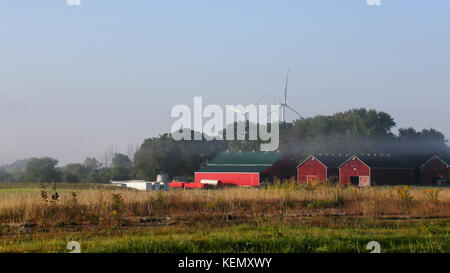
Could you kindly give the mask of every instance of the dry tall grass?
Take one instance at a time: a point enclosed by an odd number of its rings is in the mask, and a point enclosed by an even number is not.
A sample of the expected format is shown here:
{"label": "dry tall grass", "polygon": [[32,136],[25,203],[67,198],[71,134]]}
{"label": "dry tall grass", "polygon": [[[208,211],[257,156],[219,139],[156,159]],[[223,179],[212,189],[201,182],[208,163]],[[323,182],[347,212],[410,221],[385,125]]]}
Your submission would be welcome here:
{"label": "dry tall grass", "polygon": [[230,188],[214,190],[172,190],[168,192],[137,191],[118,188],[100,188],[88,190],[77,190],[75,194],[66,190],[59,193],[58,200],[53,202],[51,198],[55,191],[47,190],[47,202],[39,190],[31,191],[10,190],[6,192],[0,192],[0,220],[2,224],[28,222],[43,225],[68,225],[76,223],[88,223],[98,225],[121,225],[132,217],[189,217],[206,220],[215,216],[238,217],[266,217],[288,215],[300,216],[309,215],[341,215],[383,217],[450,217],[450,188],[442,188],[430,195],[430,190],[419,188],[404,188],[382,187],[362,188],[319,185],[313,186],[300,186],[290,182],[265,188]]}

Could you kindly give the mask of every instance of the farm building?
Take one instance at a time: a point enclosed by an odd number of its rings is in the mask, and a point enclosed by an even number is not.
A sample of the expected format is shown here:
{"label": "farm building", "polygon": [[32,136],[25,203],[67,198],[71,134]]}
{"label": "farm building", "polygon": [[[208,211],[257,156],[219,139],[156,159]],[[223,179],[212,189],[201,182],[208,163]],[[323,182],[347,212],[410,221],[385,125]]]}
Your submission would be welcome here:
{"label": "farm building", "polygon": [[426,185],[446,185],[450,184],[450,155],[435,155],[423,164],[420,166],[421,180],[421,184]]}
{"label": "farm building", "polygon": [[162,190],[167,191],[169,188],[169,182],[152,182],[141,180],[132,180],[128,181],[111,181],[110,183],[116,186],[135,189],[138,190]]}
{"label": "farm building", "polygon": [[297,183],[306,183],[323,182],[326,180],[339,181],[339,171],[338,167],[345,161],[349,158],[350,154],[337,154],[332,153],[328,154],[324,154],[312,155],[308,157],[302,162],[297,166]]}
{"label": "farm building", "polygon": [[341,185],[346,185],[350,184],[357,185],[362,187],[376,185],[410,185],[414,183],[414,168],[401,163],[401,162],[388,154],[359,154],[358,156],[354,155],[339,166],[339,176]]}
{"label": "farm building", "polygon": [[413,166],[414,168],[414,184],[416,185],[420,185],[422,184],[421,179],[422,181],[421,174],[421,169],[420,167],[434,156],[434,154],[426,153],[420,153],[416,154],[401,154],[397,157],[396,157],[399,161],[408,166]]}
{"label": "farm building", "polygon": [[116,181],[110,181],[110,183],[116,186],[136,189],[139,190],[163,190],[167,191],[169,188],[169,178],[167,174],[166,173],[162,173],[157,175],[156,183],[152,181],[138,180]]}
{"label": "farm building", "polygon": [[271,181],[274,177],[281,178],[289,178],[295,176],[295,162],[289,158],[286,154],[279,152],[221,152],[206,166],[195,172],[195,184],[213,184],[215,183],[223,185],[252,186],[259,186],[262,181]]}

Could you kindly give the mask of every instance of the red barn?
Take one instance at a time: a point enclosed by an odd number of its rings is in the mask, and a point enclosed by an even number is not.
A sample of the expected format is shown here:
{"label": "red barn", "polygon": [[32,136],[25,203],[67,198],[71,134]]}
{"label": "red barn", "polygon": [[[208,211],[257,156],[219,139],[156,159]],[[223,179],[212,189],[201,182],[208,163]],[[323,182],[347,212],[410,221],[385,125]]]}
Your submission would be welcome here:
{"label": "red barn", "polygon": [[278,152],[222,152],[206,166],[195,172],[195,183],[216,181],[222,185],[253,186],[259,186],[262,181],[267,180],[271,180],[275,177],[280,178],[289,178],[295,176],[295,162],[290,159],[286,154]]}
{"label": "red barn", "polygon": [[450,184],[450,155],[435,155],[430,159],[420,166],[421,180],[421,185],[446,185]]}
{"label": "red barn", "polygon": [[323,182],[327,180],[335,181],[339,181],[339,172],[338,168],[347,158],[348,160],[349,155],[339,154],[334,154],[333,153],[322,155],[323,154],[316,155],[312,155],[307,158],[297,166],[297,183],[304,183]]}
{"label": "red barn", "polygon": [[351,184],[363,187],[374,185],[411,185],[414,181],[414,168],[405,165],[388,154],[387,155],[381,154],[361,154],[357,156],[355,154],[342,164],[339,167],[339,176],[341,185],[347,185]]}

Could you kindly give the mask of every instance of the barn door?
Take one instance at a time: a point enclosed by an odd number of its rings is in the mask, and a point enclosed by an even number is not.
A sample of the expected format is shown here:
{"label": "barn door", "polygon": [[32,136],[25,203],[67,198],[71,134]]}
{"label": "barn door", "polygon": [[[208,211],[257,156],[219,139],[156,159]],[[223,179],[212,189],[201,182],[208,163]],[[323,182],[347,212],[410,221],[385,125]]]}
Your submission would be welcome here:
{"label": "barn door", "polygon": [[315,184],[317,181],[317,176],[316,176],[311,175],[307,176],[307,184]]}
{"label": "barn door", "polygon": [[370,176],[360,176],[359,179],[359,186],[362,187],[369,187],[371,185],[370,180]]}
{"label": "barn door", "polygon": [[353,185],[358,186],[360,182],[360,177],[358,176],[350,176],[350,184]]}

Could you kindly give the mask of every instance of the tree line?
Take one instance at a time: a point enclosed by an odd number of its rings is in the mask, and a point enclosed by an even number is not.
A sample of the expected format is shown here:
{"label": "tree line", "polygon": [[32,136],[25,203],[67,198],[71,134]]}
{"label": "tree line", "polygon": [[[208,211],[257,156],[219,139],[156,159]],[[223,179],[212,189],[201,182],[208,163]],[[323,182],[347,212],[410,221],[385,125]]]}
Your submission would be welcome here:
{"label": "tree line", "polygon": [[[154,180],[158,173],[165,172],[171,177],[183,176],[192,180],[193,173],[222,151],[250,151],[259,149],[260,140],[254,141],[245,140],[241,141],[212,140],[202,135],[202,140],[194,141],[185,140],[177,141],[173,140],[170,134],[166,133],[157,137],[146,139],[133,155],[128,155],[117,153],[112,154],[110,163],[101,163],[95,158],[88,158],[82,163],[73,163],[58,168],[58,160],[49,157],[18,160],[12,164],[0,167],[0,182],[49,182],[88,183],[103,183],[113,180],[142,179]],[[361,153],[387,153],[403,155],[418,155],[429,156],[440,153],[450,153],[444,134],[434,129],[425,129],[418,131],[413,128],[400,128],[397,135],[392,132],[396,125],[394,120],[388,113],[362,108],[338,113],[328,116],[322,115],[314,117],[299,119],[289,123],[280,123],[280,150],[288,153],[296,160],[300,160],[311,154],[320,153]],[[239,127],[235,124],[222,132],[224,137],[227,130],[235,130]],[[192,136],[199,133],[191,131]]]}

